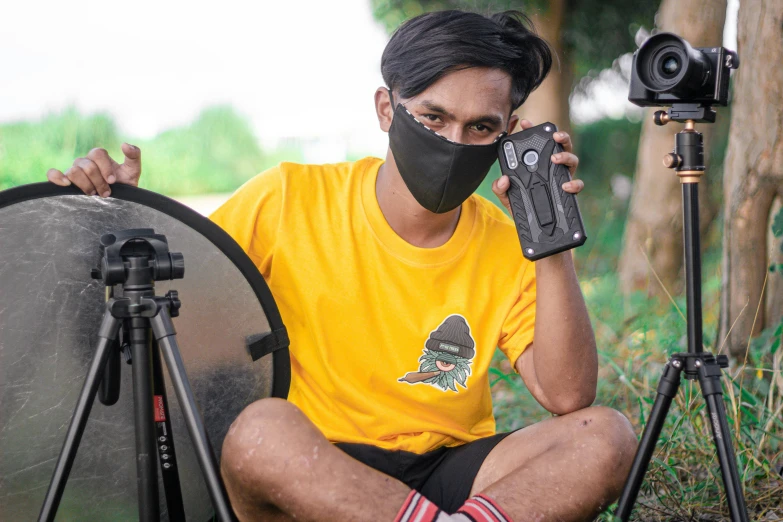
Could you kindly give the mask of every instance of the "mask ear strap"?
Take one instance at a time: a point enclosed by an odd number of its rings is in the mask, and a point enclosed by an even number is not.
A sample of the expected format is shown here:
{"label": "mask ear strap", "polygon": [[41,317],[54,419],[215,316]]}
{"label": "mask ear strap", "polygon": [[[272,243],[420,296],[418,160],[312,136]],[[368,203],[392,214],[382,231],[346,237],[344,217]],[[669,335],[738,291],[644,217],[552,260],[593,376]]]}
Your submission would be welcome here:
{"label": "mask ear strap", "polygon": [[394,103],[392,91],[389,89],[387,89],[392,107],[393,111],[394,109]]}

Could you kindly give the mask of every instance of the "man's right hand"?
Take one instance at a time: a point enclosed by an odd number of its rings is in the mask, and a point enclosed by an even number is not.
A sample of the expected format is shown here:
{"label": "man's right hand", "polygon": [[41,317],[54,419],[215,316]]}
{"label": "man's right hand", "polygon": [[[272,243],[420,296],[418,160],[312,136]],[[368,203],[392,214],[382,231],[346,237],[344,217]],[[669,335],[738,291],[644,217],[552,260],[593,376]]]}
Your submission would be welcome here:
{"label": "man's right hand", "polygon": [[137,186],[141,172],[141,154],[139,148],[124,142],[121,149],[125,157],[124,164],[119,164],[110,157],[105,149],[99,148],[94,148],[83,158],[77,158],[69,169],[65,173],[53,168],[48,170],[47,177],[49,181],[61,186],[75,185],[87,195],[94,195],[98,194],[107,198],[111,193],[110,185],[116,182],[133,186]]}

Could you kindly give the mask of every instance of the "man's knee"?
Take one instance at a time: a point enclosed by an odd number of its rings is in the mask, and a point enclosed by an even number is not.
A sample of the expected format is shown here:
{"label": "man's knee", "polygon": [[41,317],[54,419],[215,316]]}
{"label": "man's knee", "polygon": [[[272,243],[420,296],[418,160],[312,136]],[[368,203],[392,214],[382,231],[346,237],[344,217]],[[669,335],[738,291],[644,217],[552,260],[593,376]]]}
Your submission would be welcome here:
{"label": "man's knee", "polygon": [[599,466],[605,467],[607,473],[618,478],[622,482],[626,477],[637,447],[637,439],[631,423],[623,414],[614,409],[602,406],[595,406],[575,412],[579,414],[576,420],[575,435]]}
{"label": "man's knee", "polygon": [[221,470],[227,482],[237,485],[244,483],[250,483],[261,486],[274,479],[282,470],[291,452],[295,450],[297,439],[310,435],[311,423],[296,406],[282,399],[266,398],[255,402],[246,407],[232,424],[223,443],[221,461]]}
{"label": "man's knee", "polygon": [[232,424],[223,443],[221,461],[221,471],[233,509],[240,520],[291,520],[276,505],[286,484],[291,482],[289,474],[297,468],[288,464],[296,461],[296,453],[301,451],[302,443],[314,440],[319,434],[316,428],[296,406],[282,399],[268,398],[254,402],[244,409]]}

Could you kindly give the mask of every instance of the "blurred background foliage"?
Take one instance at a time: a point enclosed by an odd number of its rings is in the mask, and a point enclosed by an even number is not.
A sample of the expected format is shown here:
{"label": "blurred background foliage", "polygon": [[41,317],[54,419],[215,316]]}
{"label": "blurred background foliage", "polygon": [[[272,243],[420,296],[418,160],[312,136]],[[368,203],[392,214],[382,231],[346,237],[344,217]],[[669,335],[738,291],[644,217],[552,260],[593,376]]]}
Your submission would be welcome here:
{"label": "blurred background foliage", "polygon": [[[630,2],[623,0],[566,0],[562,6],[567,12],[561,30],[563,49],[572,57],[576,65],[575,76],[581,78],[610,67],[617,58],[635,47],[633,38],[642,26],[650,27],[660,3],[653,1]],[[487,14],[508,10],[519,10],[527,14],[539,13],[545,16],[552,4],[546,0],[422,0],[370,0],[374,15],[391,34],[404,20],[425,12],[448,9],[461,9]]]}
{"label": "blurred background foliage", "polygon": [[120,135],[111,116],[107,114],[82,115],[72,108],[48,115],[40,121],[0,124],[0,190],[21,184],[46,181],[45,173],[50,167],[65,171],[77,157],[83,157],[94,147],[104,147],[114,159],[121,162],[123,157],[120,146],[124,140],[141,147],[143,171],[140,187],[175,197],[189,195],[231,192],[254,175],[282,161],[302,161],[302,153],[297,147],[283,147],[266,151],[262,150],[247,121],[229,106],[217,106],[204,109],[195,120],[188,125],[167,130],[148,140],[140,140]]}
{"label": "blurred background foliage", "polygon": [[[672,297],[655,297],[661,286],[652,270],[644,289],[623,293],[617,263],[622,250],[640,146],[642,123],[626,118],[606,118],[584,124],[571,122],[570,130],[580,162],[578,174],[587,184],[579,200],[589,238],[585,246],[574,251],[577,268],[599,346],[600,374],[597,402],[621,410],[641,433],[667,355],[686,350],[685,296],[673,288],[664,288]],[[303,161],[303,152],[296,144],[263,150],[246,120],[228,105],[205,109],[192,123],[163,132],[145,141],[122,135],[109,114],[81,114],[73,108],[50,114],[39,121],[0,124],[0,190],[27,183],[44,181],[47,168],[65,169],[95,146],[105,147],[116,160],[121,160],[120,144],[127,140],[143,149],[142,187],[174,197],[230,192],[257,173],[282,161]],[[752,518],[782,517],[783,483],[780,477],[783,447],[783,378],[780,371],[782,324],[777,317],[751,342],[745,360],[737,361],[724,378],[725,401]],[[726,504],[703,402],[692,382],[685,382],[673,406],[646,479],[635,518],[639,520],[727,520]],[[567,96],[584,89],[602,70],[616,68],[618,57],[636,48],[635,35],[653,29],[661,5],[658,1],[628,2],[620,0],[563,0],[559,48],[572,72],[567,81]],[[449,0],[370,0],[375,18],[390,32],[406,19],[429,10],[457,8],[487,13],[514,8],[541,15],[536,23],[544,23],[552,2],[537,0],[525,2]],[[492,367],[495,410],[499,430],[513,429],[550,416],[534,401],[499,351]],[[703,235],[704,336],[714,352],[728,351],[718,333],[721,274],[723,215],[721,209]],[[728,147],[731,110],[722,108],[712,131],[706,187],[714,202],[723,199],[723,166]],[[478,193],[497,203],[489,185],[500,173],[496,164]],[[777,249],[783,240],[783,214],[778,214],[773,242]],[[769,277],[783,278],[783,265],[773,264]]]}

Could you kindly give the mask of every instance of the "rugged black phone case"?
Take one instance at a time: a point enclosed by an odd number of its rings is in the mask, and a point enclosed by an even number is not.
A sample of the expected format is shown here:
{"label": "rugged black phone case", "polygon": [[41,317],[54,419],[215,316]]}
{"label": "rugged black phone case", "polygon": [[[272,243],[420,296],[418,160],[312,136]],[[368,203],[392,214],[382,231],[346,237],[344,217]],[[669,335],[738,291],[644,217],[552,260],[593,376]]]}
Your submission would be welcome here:
{"label": "rugged black phone case", "polygon": [[508,194],[514,219],[524,256],[533,261],[585,244],[586,236],[582,219],[575,196],[562,190],[562,185],[572,179],[566,166],[550,162],[551,155],[563,151],[561,145],[554,141],[553,134],[558,131],[554,124],[548,122],[503,138],[498,145],[499,162],[502,173],[509,176],[511,183]]}

